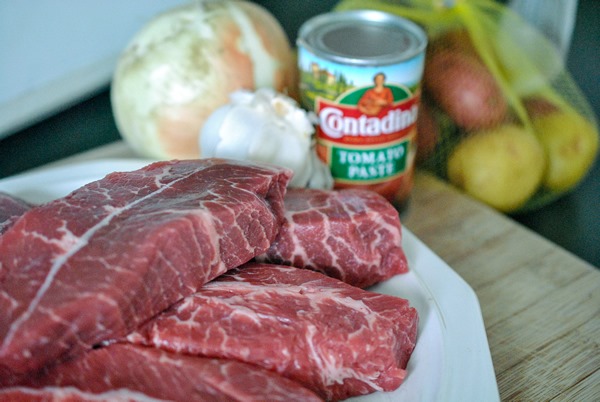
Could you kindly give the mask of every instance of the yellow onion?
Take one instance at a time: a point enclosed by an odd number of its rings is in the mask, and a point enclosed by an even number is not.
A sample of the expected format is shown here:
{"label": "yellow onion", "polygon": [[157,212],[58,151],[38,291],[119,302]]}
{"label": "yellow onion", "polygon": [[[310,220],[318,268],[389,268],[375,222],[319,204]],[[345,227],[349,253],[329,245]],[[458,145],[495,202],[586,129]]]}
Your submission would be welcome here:
{"label": "yellow onion", "polygon": [[141,29],[121,55],[114,74],[111,90],[111,101],[116,123],[121,135],[139,155],[162,159],[180,158],[196,158],[200,156],[198,135],[205,121],[212,112],[229,101],[229,93],[241,89],[271,88],[286,93],[293,92],[294,66],[290,44],[280,24],[267,10],[251,2],[234,0],[216,1],[204,0],[174,9],[158,16]]}

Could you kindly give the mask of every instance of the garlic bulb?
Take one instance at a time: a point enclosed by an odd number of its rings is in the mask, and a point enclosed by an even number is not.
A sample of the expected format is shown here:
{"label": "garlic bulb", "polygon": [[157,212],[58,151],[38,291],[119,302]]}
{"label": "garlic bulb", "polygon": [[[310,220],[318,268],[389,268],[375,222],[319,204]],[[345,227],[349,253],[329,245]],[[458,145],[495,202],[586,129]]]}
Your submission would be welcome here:
{"label": "garlic bulb", "polygon": [[313,138],[314,126],[308,114],[296,104],[294,100],[271,89],[260,89],[254,92],[246,90],[235,91],[230,96],[230,103],[217,109],[213,114],[209,116],[200,132],[199,141],[202,157],[220,157],[269,163],[290,168],[295,172],[290,185],[292,187],[308,187],[329,189],[333,187],[333,180],[328,167],[316,155]]}

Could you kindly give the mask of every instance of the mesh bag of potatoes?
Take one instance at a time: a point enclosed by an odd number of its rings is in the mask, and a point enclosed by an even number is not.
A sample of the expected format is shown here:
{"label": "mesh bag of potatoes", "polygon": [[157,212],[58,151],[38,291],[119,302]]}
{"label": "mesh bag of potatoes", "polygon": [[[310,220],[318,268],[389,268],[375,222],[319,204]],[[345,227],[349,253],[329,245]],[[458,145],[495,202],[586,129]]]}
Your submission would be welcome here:
{"label": "mesh bag of potatoes", "polygon": [[493,0],[343,0],[336,5],[336,10],[359,9],[375,9],[395,14],[419,23],[427,33],[429,41],[423,78],[421,105],[417,127],[417,165],[432,172],[474,197],[502,212],[515,213],[536,209],[551,202],[572,189],[581,181],[593,164],[598,150],[598,126],[589,104],[566,69],[563,61],[553,44],[512,10]]}

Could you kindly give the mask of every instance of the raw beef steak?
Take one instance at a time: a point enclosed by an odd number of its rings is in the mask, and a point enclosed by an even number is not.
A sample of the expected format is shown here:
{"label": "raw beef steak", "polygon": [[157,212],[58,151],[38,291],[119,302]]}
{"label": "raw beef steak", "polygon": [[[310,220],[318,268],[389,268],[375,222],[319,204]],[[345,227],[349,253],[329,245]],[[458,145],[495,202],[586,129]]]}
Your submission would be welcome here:
{"label": "raw beef steak", "polygon": [[277,237],[267,252],[257,258],[258,261],[289,265],[316,270],[355,286],[364,288],[409,270],[402,246],[401,225],[398,212],[385,198],[374,192],[354,189],[331,191],[311,189],[290,189],[285,198],[286,215],[285,220]]}
{"label": "raw beef steak", "polygon": [[16,220],[20,216],[26,212],[27,210],[31,208],[29,204],[23,200],[5,193],[0,192],[0,235],[6,231]]}
{"label": "raw beef steak", "polygon": [[31,382],[35,386],[70,386],[92,393],[105,393],[112,390],[124,389],[158,399],[187,402],[196,401],[206,402],[217,401],[321,401],[319,397],[299,384],[272,372],[242,362],[182,355],[140,346],[121,344],[115,344],[110,346],[90,351],[70,361],[51,368],[43,376]]}
{"label": "raw beef steak", "polygon": [[270,166],[212,159],[206,160],[159,162],[133,172],[114,173],[75,191],[68,196],[29,210],[0,238],[0,271],[6,276],[0,287],[0,377],[6,381],[11,375],[37,369],[68,351],[76,354],[103,340],[126,335],[141,323],[197,289],[210,280],[264,252],[277,233],[281,219],[285,189],[291,175],[290,171]]}
{"label": "raw beef steak", "polygon": [[24,387],[11,387],[0,389],[0,402],[162,402],[166,400],[153,398],[138,392],[132,391],[125,389],[121,389],[98,393],[85,392],[73,387],[45,387],[40,389]]}
{"label": "raw beef steak", "polygon": [[377,391],[392,391],[400,385],[406,374],[405,368],[416,342],[418,315],[405,299],[362,290],[317,272],[293,267],[254,263],[248,263],[203,286],[200,291],[184,299],[150,321],[128,336],[128,341],[188,354],[234,359],[254,364],[277,372],[300,383],[328,399],[336,400]]}

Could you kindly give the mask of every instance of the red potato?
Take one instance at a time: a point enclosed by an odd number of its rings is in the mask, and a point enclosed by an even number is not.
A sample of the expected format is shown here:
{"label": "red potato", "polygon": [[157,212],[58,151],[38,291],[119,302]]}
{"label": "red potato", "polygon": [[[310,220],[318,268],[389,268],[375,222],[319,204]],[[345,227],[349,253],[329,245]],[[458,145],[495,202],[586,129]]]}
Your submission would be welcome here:
{"label": "red potato", "polygon": [[416,158],[416,163],[423,162],[433,154],[440,138],[440,130],[434,117],[431,102],[428,98],[423,97],[421,100],[416,124],[417,128],[416,145],[417,143]]}
{"label": "red potato", "polygon": [[439,106],[458,126],[470,131],[491,128],[495,127],[506,119],[508,111],[508,105],[497,83],[484,65],[474,56],[454,51],[440,49],[437,51],[429,53],[424,72],[424,85],[434,100]]}
{"label": "red potato", "polygon": [[536,118],[544,116],[556,112],[557,112],[561,109],[553,103],[545,98],[541,96],[533,96],[523,99],[523,103],[527,111],[528,115],[532,118]]}
{"label": "red potato", "polygon": [[433,39],[433,40],[429,48],[435,51],[437,49],[444,49],[456,51],[477,57],[477,52],[471,40],[469,33],[464,29],[454,29],[445,32]]}

